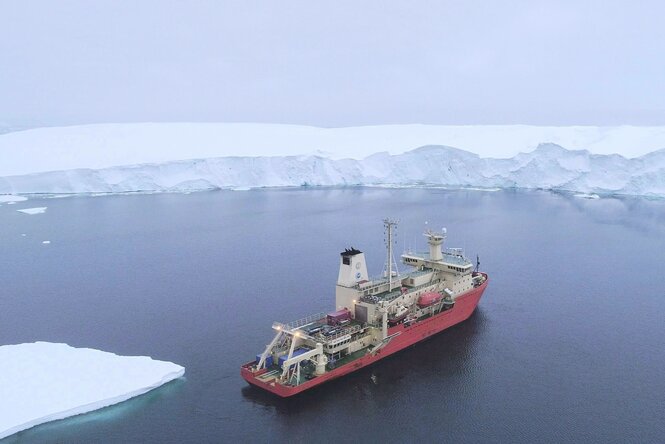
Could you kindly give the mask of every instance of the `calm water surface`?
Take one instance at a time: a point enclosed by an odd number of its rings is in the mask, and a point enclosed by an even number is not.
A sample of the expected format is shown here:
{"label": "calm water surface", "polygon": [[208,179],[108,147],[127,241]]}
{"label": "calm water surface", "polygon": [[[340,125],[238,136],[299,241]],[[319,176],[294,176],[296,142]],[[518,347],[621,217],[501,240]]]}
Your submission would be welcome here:
{"label": "calm water surface", "polygon": [[[172,361],[187,367],[186,378],[121,405],[28,430],[5,440],[11,442],[352,442],[664,442],[665,434],[665,202],[640,199],[587,200],[544,192],[478,192],[411,189],[349,189],[284,190],[40,199],[0,207],[0,345],[44,340]],[[397,246],[424,248],[424,220],[433,228],[448,227],[448,246],[463,246],[471,258],[478,254],[492,281],[475,314],[468,321],[373,366],[292,399],[281,400],[248,386],[239,376],[239,366],[259,352],[272,337],[272,320],[288,321],[333,307],[339,252],[353,245],[366,253],[371,275],[382,270],[384,249],[381,219],[387,215],[400,219]],[[29,216],[15,209],[48,205],[47,213]]]}

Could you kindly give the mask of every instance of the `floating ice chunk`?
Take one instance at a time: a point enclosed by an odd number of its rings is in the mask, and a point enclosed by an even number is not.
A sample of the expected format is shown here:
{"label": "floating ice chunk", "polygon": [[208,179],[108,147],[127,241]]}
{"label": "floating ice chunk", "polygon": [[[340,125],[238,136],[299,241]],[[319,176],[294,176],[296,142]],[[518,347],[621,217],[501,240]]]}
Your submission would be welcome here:
{"label": "floating ice chunk", "polygon": [[37,207],[33,208],[29,208],[16,210],[19,212],[23,212],[22,213],[31,215],[44,213],[47,209],[47,207]]}
{"label": "floating ice chunk", "polygon": [[55,198],[63,198],[72,197],[72,194],[52,194],[54,195],[43,196],[45,197],[57,199]]}
{"label": "floating ice chunk", "polygon": [[44,240],[46,241],[42,241],[42,244],[49,244],[52,242],[49,240]]}
{"label": "floating ice chunk", "polygon": [[497,188],[495,187],[491,188],[471,187],[466,187],[462,188],[462,190],[473,191],[492,192],[502,191],[501,190],[501,188]]}
{"label": "floating ice chunk", "polygon": [[2,368],[0,375],[0,439],[43,423],[85,413],[115,404],[145,393],[184,375],[185,368],[170,362],[156,360],[143,356],[127,357],[92,349],[74,348],[66,344],[37,342],[14,345],[0,346],[0,361]]}
{"label": "floating ice chunk", "polygon": [[601,197],[597,194],[590,194],[584,193],[574,194],[575,197],[589,199],[598,199]]}
{"label": "floating ice chunk", "polygon": [[0,203],[11,203],[23,201],[27,200],[27,198],[22,196],[11,195],[7,195],[4,194],[0,195]]}

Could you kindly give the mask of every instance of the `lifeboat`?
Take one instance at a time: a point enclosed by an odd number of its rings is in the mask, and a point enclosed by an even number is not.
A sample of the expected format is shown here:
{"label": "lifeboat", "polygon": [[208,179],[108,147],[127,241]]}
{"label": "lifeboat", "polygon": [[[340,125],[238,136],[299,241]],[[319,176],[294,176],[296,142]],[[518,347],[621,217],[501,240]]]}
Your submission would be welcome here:
{"label": "lifeboat", "polygon": [[433,292],[428,292],[422,294],[418,299],[417,304],[420,308],[424,308],[432,305],[441,301],[442,297],[441,293]]}
{"label": "lifeboat", "polygon": [[409,309],[405,307],[400,305],[401,306],[398,306],[395,313],[389,316],[388,321],[389,325],[393,326],[396,325],[405,319],[410,312],[410,310]]}

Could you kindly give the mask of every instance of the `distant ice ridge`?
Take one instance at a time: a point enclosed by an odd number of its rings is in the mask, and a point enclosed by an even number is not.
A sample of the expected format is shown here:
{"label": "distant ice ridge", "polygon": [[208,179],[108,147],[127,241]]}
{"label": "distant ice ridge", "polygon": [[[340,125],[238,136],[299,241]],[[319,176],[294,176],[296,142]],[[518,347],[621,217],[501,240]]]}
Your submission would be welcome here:
{"label": "distant ice ridge", "polygon": [[336,160],[347,158],[359,160],[378,152],[401,154],[423,146],[435,145],[457,147],[484,157],[509,158],[521,152],[532,152],[540,143],[552,143],[571,149],[585,149],[594,154],[620,154],[626,157],[640,156],[665,147],[665,126],[640,127],[630,126],[601,127],[587,126],[471,125],[385,125],[339,128],[321,128],[297,125],[246,123],[147,123],[115,124],[111,123],[25,130],[0,135],[0,177],[22,175],[51,171],[63,171],[81,169],[97,170],[121,165],[158,164],[189,159],[207,159],[234,156],[250,157],[311,155]]}
{"label": "distant ice ridge", "polygon": [[120,193],[142,191],[177,191],[182,192],[225,188],[238,190],[257,187],[366,185],[371,186],[441,186],[457,188],[515,188],[563,190],[587,194],[665,196],[665,149],[632,159],[617,155],[598,155],[585,150],[571,151],[554,144],[541,144],[532,152],[519,154],[509,159],[482,158],[475,154],[446,146],[426,146],[401,154],[377,153],[360,160],[350,159],[331,159],[319,156],[224,157],[121,166],[98,169],[79,169],[14,176],[0,177],[0,194]]}
{"label": "distant ice ridge", "polygon": [[127,357],[92,349],[76,348],[63,344],[38,342],[0,346],[0,361],[2,368],[0,374],[0,439],[40,424],[88,412],[118,403],[147,392],[184,375],[185,369],[179,365],[142,356]]}

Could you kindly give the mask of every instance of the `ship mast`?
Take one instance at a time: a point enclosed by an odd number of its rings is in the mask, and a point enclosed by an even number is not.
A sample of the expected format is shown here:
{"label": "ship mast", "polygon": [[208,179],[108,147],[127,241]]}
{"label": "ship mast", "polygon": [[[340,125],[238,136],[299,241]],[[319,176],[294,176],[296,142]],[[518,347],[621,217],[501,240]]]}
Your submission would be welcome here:
{"label": "ship mast", "polygon": [[[394,257],[393,256],[393,228],[397,226],[398,222],[389,218],[383,220],[386,232],[387,258],[386,265],[386,269],[388,277],[389,287],[389,291],[393,291],[393,278],[392,274]],[[396,263],[394,268],[397,270]]]}

